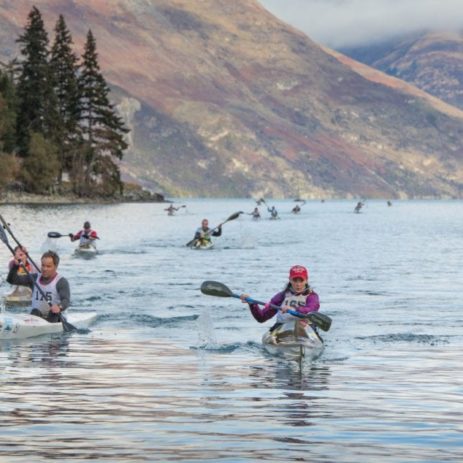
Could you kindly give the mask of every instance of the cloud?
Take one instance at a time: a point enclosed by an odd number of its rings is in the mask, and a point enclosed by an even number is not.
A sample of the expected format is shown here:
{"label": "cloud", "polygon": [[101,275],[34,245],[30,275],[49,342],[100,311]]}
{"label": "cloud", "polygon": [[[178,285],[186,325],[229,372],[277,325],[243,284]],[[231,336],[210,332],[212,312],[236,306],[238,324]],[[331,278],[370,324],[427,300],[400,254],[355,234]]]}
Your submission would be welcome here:
{"label": "cloud", "polygon": [[454,31],[463,30],[462,0],[259,0],[262,5],[274,15],[306,33],[311,39],[334,48],[370,44],[392,38],[399,35],[424,30],[435,30]]}

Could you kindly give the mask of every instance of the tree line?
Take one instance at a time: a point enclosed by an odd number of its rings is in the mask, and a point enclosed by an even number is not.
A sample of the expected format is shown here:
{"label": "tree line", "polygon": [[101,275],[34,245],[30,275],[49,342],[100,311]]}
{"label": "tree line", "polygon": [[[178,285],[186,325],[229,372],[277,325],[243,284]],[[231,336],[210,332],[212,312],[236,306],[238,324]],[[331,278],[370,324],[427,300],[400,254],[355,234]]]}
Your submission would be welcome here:
{"label": "tree line", "polygon": [[63,193],[71,192],[81,197],[90,196],[115,196],[122,193],[122,183],[117,160],[121,160],[128,145],[125,140],[128,130],[109,99],[110,90],[100,70],[95,39],[90,29],[87,34],[83,54],[79,59],[73,51],[73,39],[63,16],[59,16],[54,29],[54,38],[51,48],[40,11],[34,6],[28,16],[24,30],[17,40],[21,57],[3,65],[0,71],[0,172],[0,190],[11,184],[18,185],[27,192],[43,194],[53,192]]}

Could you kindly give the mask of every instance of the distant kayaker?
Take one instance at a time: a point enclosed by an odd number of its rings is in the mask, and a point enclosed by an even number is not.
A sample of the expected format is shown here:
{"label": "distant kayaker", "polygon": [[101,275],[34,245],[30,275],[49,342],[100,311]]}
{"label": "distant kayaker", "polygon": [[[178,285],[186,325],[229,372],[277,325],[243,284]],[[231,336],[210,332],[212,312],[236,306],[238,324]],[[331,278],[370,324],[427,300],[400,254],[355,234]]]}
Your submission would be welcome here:
{"label": "distant kayaker", "polygon": [[272,208],[267,208],[267,209],[271,216],[270,218],[273,219],[277,219],[279,218],[278,213],[275,207],[275,206],[270,207]]}
{"label": "distant kayaker", "polygon": [[[17,285],[26,286],[32,289],[32,310],[30,314],[44,318],[53,324],[60,321],[60,313],[69,307],[70,303],[70,288],[67,279],[58,274],[57,270],[59,263],[59,257],[54,251],[46,251],[41,258],[41,268],[40,273],[35,273],[28,275],[20,275],[19,272],[20,267],[18,258],[16,259],[8,274],[7,279],[8,283]],[[35,281],[46,296],[46,300],[33,282]],[[51,302],[51,308],[48,303]]]}
{"label": "distant kayaker", "polygon": [[297,203],[293,208],[291,212],[295,214],[298,214],[301,210],[301,208]]}
{"label": "distant kayaker", "polygon": [[360,201],[359,201],[354,209],[355,214],[356,213],[359,213],[361,209],[364,205],[364,203]]}
{"label": "distant kayaker", "polygon": [[169,216],[173,216],[175,212],[181,209],[182,208],[187,207],[184,205],[178,207],[174,207],[172,203],[168,207],[163,210],[167,211]]}
{"label": "distant kayaker", "polygon": [[[309,276],[307,269],[300,265],[291,267],[289,274],[289,281],[286,285],[284,290],[274,295],[271,299],[262,309],[256,304],[249,304],[250,311],[253,316],[258,322],[262,323],[277,315],[277,323],[270,329],[272,330],[281,324],[291,320],[295,320],[298,318],[286,312],[289,310],[294,310],[302,314],[318,311],[320,306],[318,295],[312,289],[308,283]],[[241,296],[242,302],[246,303],[245,299],[249,297],[246,293]],[[280,310],[270,307],[271,304],[279,306]]]}
{"label": "distant kayaker", "polygon": [[79,240],[79,246],[86,246],[90,244],[94,241],[99,238],[96,231],[92,229],[89,221],[85,221],[83,225],[83,229],[79,231],[75,234],[70,234],[69,236],[72,242],[73,241]]}
{"label": "distant kayaker", "polygon": [[261,215],[259,210],[256,206],[251,214],[253,219],[257,219],[256,220],[261,218]]}
{"label": "distant kayaker", "polygon": [[196,230],[193,241],[193,246],[204,246],[211,242],[211,236],[217,237],[221,236],[222,232],[222,228],[223,227],[219,226],[215,229],[210,229],[208,219],[203,219],[201,223],[201,227]]}

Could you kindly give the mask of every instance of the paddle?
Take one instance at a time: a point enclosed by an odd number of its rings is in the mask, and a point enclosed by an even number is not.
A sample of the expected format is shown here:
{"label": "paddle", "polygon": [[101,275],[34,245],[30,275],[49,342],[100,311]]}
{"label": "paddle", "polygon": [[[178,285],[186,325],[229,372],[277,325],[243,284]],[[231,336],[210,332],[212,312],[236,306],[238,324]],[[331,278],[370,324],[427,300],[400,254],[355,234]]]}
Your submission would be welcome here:
{"label": "paddle", "polygon": [[[221,297],[229,297],[240,298],[240,295],[232,292],[227,286],[222,283],[215,281],[204,281],[201,286],[201,291],[203,294]],[[330,317],[319,312],[311,312],[307,314],[302,314],[294,310],[288,310],[288,313],[296,317],[306,319],[324,331],[329,331],[332,321]],[[247,297],[246,302],[253,304],[264,305],[267,303],[260,301]],[[270,304],[270,307],[276,310],[282,309],[278,305]]]}
{"label": "paddle", "polygon": [[55,238],[68,237],[72,237],[73,235],[72,233],[64,234],[62,234],[58,232],[48,232],[47,236],[50,238]]}
{"label": "paddle", "polygon": [[[14,250],[9,243],[8,238],[5,232],[6,229],[13,239],[17,244],[23,251],[30,262],[38,269],[39,268],[35,263],[21,244],[16,238],[12,232],[8,224],[0,214],[0,220],[3,226],[0,226],[0,240],[5,244],[14,257],[15,255]],[[20,263],[20,265],[27,274],[45,301],[47,299],[46,295],[37,282],[32,276],[23,263]],[[68,322],[64,316],[60,312],[59,317],[63,327],[63,331],[67,332],[72,331],[77,329],[75,326]],[[50,308],[53,304],[48,300],[47,302]]]}
{"label": "paddle", "polygon": [[[234,220],[244,213],[243,211],[238,211],[229,216],[226,220],[214,228],[209,230],[205,235],[205,236],[209,236],[214,230],[216,230],[228,222]],[[193,246],[198,240],[195,238],[191,239],[186,245],[188,247]]]}

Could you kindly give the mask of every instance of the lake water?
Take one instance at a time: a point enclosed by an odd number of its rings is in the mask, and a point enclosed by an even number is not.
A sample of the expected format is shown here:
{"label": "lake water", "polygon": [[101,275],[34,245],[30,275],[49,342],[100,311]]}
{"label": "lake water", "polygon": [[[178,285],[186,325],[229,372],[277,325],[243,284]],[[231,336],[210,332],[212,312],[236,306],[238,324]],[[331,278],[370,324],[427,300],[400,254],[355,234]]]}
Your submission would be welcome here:
{"label": "lake water", "polygon": [[[132,204],[81,206],[0,206],[0,212],[35,259],[49,246],[61,253],[60,272],[70,280],[74,310],[97,310],[99,318],[88,334],[76,333],[0,343],[0,453],[2,462],[169,462],[252,462],[262,461],[353,462],[463,462],[463,376],[460,370],[463,358],[463,307],[461,293],[463,278],[463,201],[397,201],[389,208],[385,201],[368,201],[360,214],[353,214],[354,201],[307,202],[298,216],[289,213],[295,202],[274,201],[282,220],[271,221],[262,206],[263,219],[256,223],[248,214],[226,224],[212,251],[194,251],[185,247],[204,216],[213,227],[238,210],[251,212],[255,205],[252,200],[186,200],[176,216],[167,217],[164,204]],[[285,284],[289,267],[296,263],[309,267],[311,284],[320,296],[321,311],[334,318],[330,332],[323,334],[326,349],[318,359],[303,366],[266,354],[259,340],[272,323],[258,324],[239,300],[204,296],[199,289],[203,280],[219,280],[238,293],[246,292],[257,299],[267,300]],[[46,240],[47,231],[76,232],[87,218],[100,233],[99,255],[90,261],[73,256],[74,245],[66,238]],[[4,269],[0,293],[10,292],[5,280],[9,252],[2,244],[0,254]]]}

